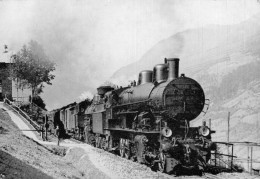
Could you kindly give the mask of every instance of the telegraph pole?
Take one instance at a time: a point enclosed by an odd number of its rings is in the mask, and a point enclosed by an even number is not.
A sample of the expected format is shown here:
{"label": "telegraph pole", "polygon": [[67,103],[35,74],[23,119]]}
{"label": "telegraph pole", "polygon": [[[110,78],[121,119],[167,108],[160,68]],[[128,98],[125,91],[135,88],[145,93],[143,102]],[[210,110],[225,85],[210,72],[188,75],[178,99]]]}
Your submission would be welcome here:
{"label": "telegraph pole", "polygon": [[[260,134],[259,130],[257,130],[257,142],[260,143]],[[256,126],[257,124],[257,129],[259,129],[260,125],[259,127],[259,118],[257,118],[257,122]]]}
{"label": "telegraph pole", "polygon": [[230,141],[230,135],[229,137],[230,133],[230,112],[228,112],[228,126],[227,139],[228,144]]}
{"label": "telegraph pole", "polygon": [[251,155],[250,164],[251,162],[250,169],[250,173],[252,176],[252,169],[253,165],[252,167],[253,159],[253,146],[251,146]]}
{"label": "telegraph pole", "polygon": [[[230,112],[228,112],[228,126],[227,139],[227,143],[228,143],[227,147],[228,155],[230,155],[229,149],[230,135],[229,137],[230,133]],[[230,156],[228,156],[228,165],[230,161]],[[232,171],[232,168],[231,169]]]}

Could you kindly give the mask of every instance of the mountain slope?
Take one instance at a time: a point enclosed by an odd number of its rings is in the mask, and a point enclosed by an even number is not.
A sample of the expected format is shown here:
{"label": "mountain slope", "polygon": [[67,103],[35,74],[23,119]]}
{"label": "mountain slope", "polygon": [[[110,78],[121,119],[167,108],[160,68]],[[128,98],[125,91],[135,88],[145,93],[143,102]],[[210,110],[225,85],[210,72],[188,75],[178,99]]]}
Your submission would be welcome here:
{"label": "mountain slope", "polygon": [[186,30],[186,31],[175,34],[167,39],[161,41],[144,54],[142,58],[138,61],[124,67],[114,73],[110,80],[123,83],[124,81],[133,80],[141,70],[152,69],[155,64],[162,63],[165,57],[176,57],[180,58],[180,72],[184,72],[190,75],[192,75],[199,70],[207,69],[209,67],[215,64],[226,61],[233,57],[238,59],[240,61],[246,60],[248,55],[259,57],[260,53],[259,40],[260,42],[260,13],[247,21],[237,25],[227,26],[212,25],[203,28]]}

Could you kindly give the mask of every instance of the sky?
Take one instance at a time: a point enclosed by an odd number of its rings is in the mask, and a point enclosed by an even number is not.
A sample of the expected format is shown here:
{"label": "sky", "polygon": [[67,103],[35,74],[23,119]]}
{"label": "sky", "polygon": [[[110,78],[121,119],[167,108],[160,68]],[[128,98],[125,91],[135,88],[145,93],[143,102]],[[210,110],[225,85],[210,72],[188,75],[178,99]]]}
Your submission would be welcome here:
{"label": "sky", "polygon": [[35,40],[42,45],[50,59],[56,63],[55,77],[51,86],[46,85],[42,97],[44,99],[48,109],[58,108],[71,102],[82,100],[93,95],[96,88],[104,83],[117,70],[122,67],[138,60],[152,47],[160,41],[169,37],[175,33],[188,29],[203,27],[212,24],[226,25],[229,24],[237,24],[260,12],[260,6],[257,0],[130,0],[57,0],[53,1],[49,0],[0,0],[0,50],[7,43],[9,50],[9,54],[0,53],[0,60],[8,62],[8,55],[15,53],[31,40]]}

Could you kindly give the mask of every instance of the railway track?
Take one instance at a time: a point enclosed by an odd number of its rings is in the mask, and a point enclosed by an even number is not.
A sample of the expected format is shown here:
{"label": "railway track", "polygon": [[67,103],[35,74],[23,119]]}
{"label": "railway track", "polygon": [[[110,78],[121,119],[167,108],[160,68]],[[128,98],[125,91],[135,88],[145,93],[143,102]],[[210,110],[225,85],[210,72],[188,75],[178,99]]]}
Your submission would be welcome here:
{"label": "railway track", "polygon": [[209,179],[221,179],[223,178],[209,173],[204,173],[206,174],[202,176],[202,178]]}
{"label": "railway track", "polygon": [[175,177],[179,178],[179,177],[184,179],[185,178],[190,179],[188,178],[193,179],[200,179],[198,178],[207,179],[224,179],[221,177],[213,174],[207,173],[203,174],[205,175],[199,176],[195,175],[189,176],[179,176],[171,175],[163,173],[160,173],[160,175],[165,177],[166,178],[177,178]]}

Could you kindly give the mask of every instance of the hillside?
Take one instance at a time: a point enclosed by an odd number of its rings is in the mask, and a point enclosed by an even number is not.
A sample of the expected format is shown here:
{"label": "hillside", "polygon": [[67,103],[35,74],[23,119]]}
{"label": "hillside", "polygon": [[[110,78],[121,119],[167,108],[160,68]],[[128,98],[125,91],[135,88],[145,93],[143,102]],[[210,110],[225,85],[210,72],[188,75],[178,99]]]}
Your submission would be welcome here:
{"label": "hillside", "polygon": [[75,176],[80,176],[79,172],[73,171],[74,167],[66,164],[67,161],[62,157],[53,153],[49,148],[43,146],[24,136],[17,126],[12,122],[10,117],[4,109],[0,109],[0,136],[0,178],[13,178],[30,179],[34,178],[37,179],[41,179],[60,178],[66,176],[71,177]]}
{"label": "hillside", "polygon": [[[206,91],[207,95],[211,100],[210,107],[208,113],[204,116],[202,115],[192,123],[195,126],[200,125],[202,119],[206,119],[207,122],[210,118],[212,121],[211,128],[217,132],[213,136],[213,141],[227,141],[227,137],[228,123],[227,121],[228,117],[228,112],[230,112],[230,141],[235,142],[253,142],[260,143],[260,131],[259,133],[260,124],[260,74],[258,70],[260,69],[260,61],[256,61],[241,66],[234,70],[228,74],[224,75],[220,83],[210,87]],[[248,146],[236,145],[234,147],[235,156],[246,159],[248,156]],[[260,147],[254,147],[253,158],[254,159],[260,160]],[[247,162],[241,163],[241,165],[247,170]],[[259,163],[254,163],[252,167],[258,168],[260,167]]]}
{"label": "hillside", "polygon": [[260,47],[258,46],[260,39],[260,13],[249,20],[237,25],[227,26],[212,25],[197,29],[192,29],[172,35],[172,36],[159,42],[143,55],[141,59],[136,62],[126,66],[120,69],[113,74],[110,81],[122,82],[135,78],[141,70],[148,69],[152,69],[155,64],[162,63],[165,57],[178,57],[181,59],[180,64],[180,72],[183,72],[189,75],[193,75],[198,72],[219,63],[227,61],[231,58],[235,58],[239,62],[246,61],[250,58],[258,57],[260,54]]}

